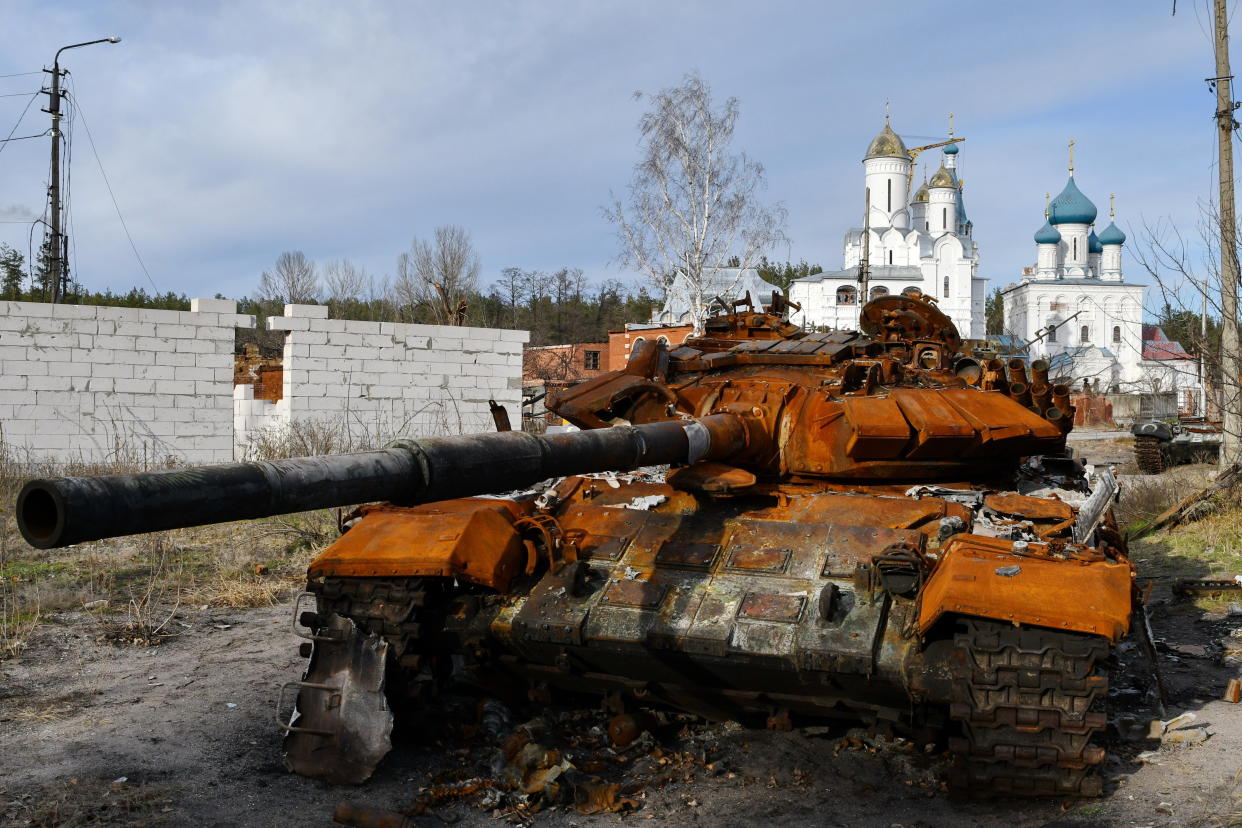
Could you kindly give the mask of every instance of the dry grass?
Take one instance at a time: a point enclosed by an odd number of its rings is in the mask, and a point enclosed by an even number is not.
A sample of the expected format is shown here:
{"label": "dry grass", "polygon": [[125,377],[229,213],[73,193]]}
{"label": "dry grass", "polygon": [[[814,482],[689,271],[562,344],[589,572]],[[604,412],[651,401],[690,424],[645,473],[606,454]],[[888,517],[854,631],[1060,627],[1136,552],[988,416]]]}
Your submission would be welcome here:
{"label": "dry grass", "polygon": [[0,787],[0,826],[33,826],[37,828],[76,828],[80,826],[144,826],[165,823],[172,809],[167,789],[159,785],[96,779],[71,779],[49,784],[37,789],[13,790]]}
{"label": "dry grass", "polygon": [[[57,550],[37,550],[25,544],[16,528],[12,505],[23,482],[33,476],[111,474],[142,470],[127,463],[105,464],[58,463],[39,460],[13,452],[0,441],[0,597],[0,659],[16,657],[30,645],[42,623],[66,613],[86,613],[99,627],[101,638],[118,644],[149,645],[163,640],[181,628],[172,621],[180,613],[203,606],[239,608],[272,604],[297,590],[310,558],[337,535],[335,511],[286,516],[275,521],[254,521],[186,529],[88,543]],[[255,575],[257,566],[270,574]]]}

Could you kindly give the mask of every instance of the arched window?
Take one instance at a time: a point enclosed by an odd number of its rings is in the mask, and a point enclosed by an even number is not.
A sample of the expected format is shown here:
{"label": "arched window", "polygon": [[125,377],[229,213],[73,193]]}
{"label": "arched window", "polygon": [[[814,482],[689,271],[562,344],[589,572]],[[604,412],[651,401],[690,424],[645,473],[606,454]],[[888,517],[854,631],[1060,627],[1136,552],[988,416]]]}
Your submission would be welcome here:
{"label": "arched window", "polygon": [[1121,330],[1120,326],[1114,326],[1112,333],[1112,343],[1121,343]]}
{"label": "arched window", "polygon": [[1057,343],[1057,329],[1055,326],[1055,322],[1049,322],[1047,340],[1050,343]]}
{"label": "arched window", "polygon": [[853,305],[857,303],[857,289],[852,286],[846,285],[838,288],[836,293],[837,305]]}
{"label": "arched window", "polygon": [[892,180],[888,179],[886,182],[887,186],[887,205],[886,210],[891,213],[892,209]]}
{"label": "arched window", "polygon": [[907,286],[901,290],[901,295],[906,296],[918,296],[922,293],[921,289],[915,286]]}
{"label": "arched window", "polygon": [[942,209],[942,229],[948,230],[947,219],[947,207]]}
{"label": "arched window", "polygon": [[637,337],[633,342],[630,347],[632,351],[636,350],[641,343],[645,342],[645,337]]}
{"label": "arched window", "polygon": [[888,250],[888,264],[891,265],[894,263],[894,254],[892,250]]}
{"label": "arched window", "polygon": [[942,298],[948,298],[950,295],[950,278],[946,275],[943,280],[943,289]]}
{"label": "arched window", "polygon": [[880,285],[878,285],[871,288],[869,297],[873,299],[882,296],[889,295],[889,289]]}
{"label": "arched window", "polygon": [[1077,259],[1077,239],[1076,237],[1072,239],[1072,258]]}
{"label": "arched window", "polygon": [[1082,325],[1080,333],[1080,343],[1085,344],[1090,344],[1090,329],[1088,325]]}

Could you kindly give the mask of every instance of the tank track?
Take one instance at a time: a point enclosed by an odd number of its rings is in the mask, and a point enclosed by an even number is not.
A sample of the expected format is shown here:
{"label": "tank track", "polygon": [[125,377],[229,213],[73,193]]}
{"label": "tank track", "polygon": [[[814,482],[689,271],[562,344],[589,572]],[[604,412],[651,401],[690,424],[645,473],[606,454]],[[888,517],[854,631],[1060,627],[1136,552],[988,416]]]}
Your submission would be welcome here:
{"label": "tank track", "polygon": [[1137,465],[1142,472],[1148,474],[1159,474],[1165,471],[1167,466],[1161,442],[1158,438],[1147,436],[1134,436],[1134,448]]}
{"label": "tank track", "polygon": [[955,682],[950,717],[961,725],[962,736],[950,739],[949,746],[959,762],[949,780],[955,788],[975,794],[1048,796],[1052,795],[1099,796],[1104,786],[1098,770],[1106,755],[1103,748],[1091,743],[1094,735],[1106,726],[1106,714],[1100,710],[1109,684],[1104,671],[1110,654],[1107,642],[1097,637],[967,619],[954,639]]}
{"label": "tank track", "polygon": [[317,595],[317,610],[322,619],[333,613],[352,619],[364,632],[382,636],[389,644],[388,694],[391,701],[414,701],[433,691],[437,678],[434,643],[442,627],[446,602],[442,583],[437,580],[414,578],[328,578],[321,582],[311,584],[308,590]]}

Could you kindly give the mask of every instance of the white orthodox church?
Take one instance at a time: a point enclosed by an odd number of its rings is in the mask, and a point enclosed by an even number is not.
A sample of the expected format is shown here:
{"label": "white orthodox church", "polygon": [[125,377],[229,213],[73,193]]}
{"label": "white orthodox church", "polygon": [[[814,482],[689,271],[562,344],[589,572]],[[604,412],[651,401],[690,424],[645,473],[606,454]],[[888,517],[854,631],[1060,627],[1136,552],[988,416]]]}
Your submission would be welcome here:
{"label": "white orthodox church", "polygon": [[986,279],[978,278],[978,249],[972,237],[972,224],[967,217],[956,162],[959,148],[955,142],[944,147],[941,167],[910,197],[910,186],[913,176],[913,156],[888,123],[872,141],[863,162],[870,207],[865,228],[852,228],[845,234],[842,270],[818,274],[793,282],[789,298],[803,308],[792,319],[811,328],[857,329],[860,304],[859,266],[866,246],[868,250],[870,297],[916,289],[939,300],[939,307],[951,318],[964,337],[983,338]]}
{"label": "white orthodox church", "polygon": [[1144,285],[1124,280],[1121,252],[1127,238],[1114,222],[1115,211],[1110,204],[1110,223],[1098,236],[1094,229],[1098,208],[1077,188],[1071,163],[1069,180],[1060,194],[1052,199],[1045,212],[1046,221],[1035,234],[1036,264],[1025,269],[1019,283],[1004,289],[1004,332],[1015,345],[1024,344],[1031,358],[1048,358],[1054,375],[1077,385],[1089,383],[1095,390],[1126,393],[1178,392],[1189,402],[1198,386],[1196,361],[1178,343],[1168,341],[1159,327],[1143,324]]}

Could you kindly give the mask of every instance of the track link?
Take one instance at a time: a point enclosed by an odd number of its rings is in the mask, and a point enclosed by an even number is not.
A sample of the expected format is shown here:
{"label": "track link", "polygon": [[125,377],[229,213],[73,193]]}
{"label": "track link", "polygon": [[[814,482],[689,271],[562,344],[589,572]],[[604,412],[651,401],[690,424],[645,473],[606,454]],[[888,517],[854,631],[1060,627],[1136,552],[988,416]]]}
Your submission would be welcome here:
{"label": "track link", "polygon": [[1167,464],[1162,445],[1162,441],[1157,438],[1148,436],[1135,436],[1134,441],[1134,448],[1137,465],[1142,472],[1148,474],[1160,474],[1166,470]]}
{"label": "track link", "polygon": [[1105,757],[1104,749],[1092,743],[1093,736],[1104,728],[1107,718],[1100,708],[1108,687],[1104,672],[1110,651],[1107,642],[1097,637],[967,619],[954,639],[955,682],[951,718],[961,724],[962,736],[949,741],[959,763],[950,782],[969,793],[1011,795],[1069,795],[1096,796],[1103,792],[1098,770]]}

